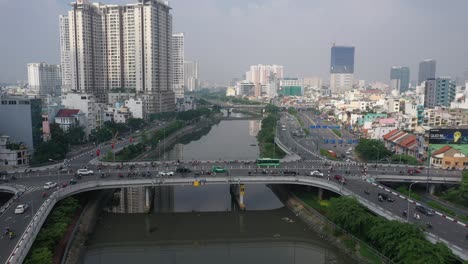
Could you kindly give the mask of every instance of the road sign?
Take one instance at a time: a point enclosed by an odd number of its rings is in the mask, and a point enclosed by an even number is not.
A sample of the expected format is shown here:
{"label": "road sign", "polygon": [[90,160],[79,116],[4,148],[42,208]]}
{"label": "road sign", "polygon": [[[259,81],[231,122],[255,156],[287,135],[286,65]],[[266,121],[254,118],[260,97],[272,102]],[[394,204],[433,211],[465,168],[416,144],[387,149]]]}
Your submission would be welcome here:
{"label": "road sign", "polygon": [[328,139],[324,139],[324,143],[327,144],[329,143],[329,140]]}
{"label": "road sign", "polygon": [[352,144],[353,142],[354,141],[350,139],[348,140],[347,141],[348,144]]}
{"label": "road sign", "polygon": [[340,144],[343,144],[343,140],[338,140],[339,145]]}
{"label": "road sign", "polygon": [[330,141],[331,144],[335,144],[337,142],[333,139],[331,140]]}
{"label": "road sign", "polygon": [[327,127],[328,126],[323,126],[321,127],[326,129]]}

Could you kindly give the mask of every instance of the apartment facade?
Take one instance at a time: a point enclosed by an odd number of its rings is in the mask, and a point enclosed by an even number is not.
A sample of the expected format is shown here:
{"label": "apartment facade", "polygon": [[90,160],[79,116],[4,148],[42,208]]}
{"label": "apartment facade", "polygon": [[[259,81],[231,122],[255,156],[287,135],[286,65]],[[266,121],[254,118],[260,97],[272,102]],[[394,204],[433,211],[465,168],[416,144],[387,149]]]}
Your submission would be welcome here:
{"label": "apartment facade", "polygon": [[176,99],[180,99],[184,98],[184,88],[185,90],[184,83],[184,33],[174,33],[172,36],[172,56],[173,78],[173,87]]}
{"label": "apartment facade", "polygon": [[31,63],[27,64],[28,74],[28,84],[29,88],[33,93],[38,95],[42,97],[49,95],[53,95],[58,96],[61,94],[61,83],[62,85],[61,76],[61,69],[60,65],[49,64],[42,62],[40,63]]}
{"label": "apartment facade", "polygon": [[339,46],[334,45],[331,49],[330,77],[330,89],[333,94],[337,94],[338,93],[342,94],[344,91],[348,91],[352,89],[354,81],[354,61],[355,47]]}
{"label": "apartment facade", "polygon": [[[73,9],[68,12],[69,33],[63,32],[65,44],[67,34],[69,46],[71,90],[78,93],[89,93],[94,95],[99,102],[107,102],[107,92],[115,90],[134,90],[138,93],[144,94],[148,101],[148,114],[175,110],[171,54],[172,44],[172,16],[167,2],[156,0],[139,0],[136,4],[116,5],[107,5],[99,3],[91,3],[87,0],[81,0],[71,4]],[[66,53],[66,46],[61,49]],[[65,53],[61,57],[66,57]]]}
{"label": "apartment facade", "polygon": [[184,82],[185,90],[190,91],[194,91],[199,88],[199,65],[197,61],[184,61]]}

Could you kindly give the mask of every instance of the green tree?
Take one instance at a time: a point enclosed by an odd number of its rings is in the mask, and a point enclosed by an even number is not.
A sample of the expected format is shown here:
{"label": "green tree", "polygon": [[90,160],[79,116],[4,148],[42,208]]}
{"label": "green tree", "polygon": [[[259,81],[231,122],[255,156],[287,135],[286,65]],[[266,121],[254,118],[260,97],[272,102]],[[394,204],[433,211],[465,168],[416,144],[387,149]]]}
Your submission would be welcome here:
{"label": "green tree", "polygon": [[347,197],[340,197],[338,198],[332,198],[330,201],[329,211],[327,215],[331,220],[343,228],[353,233],[361,235],[364,234],[372,221],[372,217],[358,202],[355,198]]}
{"label": "green tree", "polygon": [[297,111],[294,107],[289,107],[288,109],[288,113],[293,115],[297,115],[298,112]]}
{"label": "green tree", "polygon": [[74,126],[70,127],[68,131],[65,134],[66,141],[73,145],[75,145],[82,144],[85,138],[85,132],[83,127],[78,125],[79,126]]}
{"label": "green tree", "polygon": [[385,146],[384,142],[379,140],[360,138],[359,143],[356,147],[356,151],[361,157],[362,158],[368,161],[377,159],[381,160],[384,158],[388,157],[392,154],[391,153]]}
{"label": "green tree", "polygon": [[41,263],[45,264],[52,263],[52,258],[53,256],[52,251],[45,247],[39,247],[41,248],[34,249],[30,255],[31,256],[27,258],[25,262],[27,264],[34,264]]}
{"label": "green tree", "polygon": [[128,127],[129,127],[134,130],[141,129],[145,124],[144,120],[139,118],[129,118],[127,123]]}

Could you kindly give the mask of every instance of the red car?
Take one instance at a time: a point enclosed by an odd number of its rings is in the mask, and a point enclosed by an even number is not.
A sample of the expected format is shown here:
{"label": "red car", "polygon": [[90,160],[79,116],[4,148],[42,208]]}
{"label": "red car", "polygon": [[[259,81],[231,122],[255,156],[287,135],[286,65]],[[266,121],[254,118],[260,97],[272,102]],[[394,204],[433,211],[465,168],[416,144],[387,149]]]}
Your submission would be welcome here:
{"label": "red car", "polygon": [[421,173],[421,171],[417,169],[408,169],[408,173],[411,174],[417,174]]}
{"label": "red car", "polygon": [[346,179],[342,176],[340,175],[336,175],[335,174],[334,179],[344,184],[345,182],[346,184]]}

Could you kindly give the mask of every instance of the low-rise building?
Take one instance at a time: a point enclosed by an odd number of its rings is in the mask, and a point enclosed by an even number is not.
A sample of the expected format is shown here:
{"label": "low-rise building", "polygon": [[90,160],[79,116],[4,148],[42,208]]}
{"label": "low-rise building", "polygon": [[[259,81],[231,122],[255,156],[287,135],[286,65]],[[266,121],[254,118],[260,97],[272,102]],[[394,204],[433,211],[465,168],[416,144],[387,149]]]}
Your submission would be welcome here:
{"label": "low-rise building", "polygon": [[0,171],[15,167],[21,166],[25,166],[29,164],[29,156],[27,146],[23,144],[11,142],[9,136],[0,134]]}
{"label": "low-rise building", "polygon": [[55,123],[59,125],[62,130],[66,132],[67,131],[72,127],[80,126],[85,127],[86,127],[86,117],[84,113],[83,113],[78,109],[61,109],[57,114],[54,119]]}
{"label": "low-rise building", "polygon": [[144,103],[145,101],[141,99],[143,98],[129,98],[129,99],[125,101],[125,107],[127,107],[129,111],[130,111],[133,118],[138,118],[142,119],[146,116],[145,113],[146,106],[145,108]]}
{"label": "low-rise building", "polygon": [[418,137],[413,134],[398,130],[395,129],[384,135],[383,138],[386,147],[391,151],[398,155],[405,155],[414,157],[420,160],[419,147],[420,145],[418,141]]}
{"label": "low-rise building", "polygon": [[460,170],[468,168],[468,159],[467,155],[456,149],[450,146],[445,146],[440,149],[432,153],[431,158],[431,165],[435,167],[446,169],[460,169]]}

